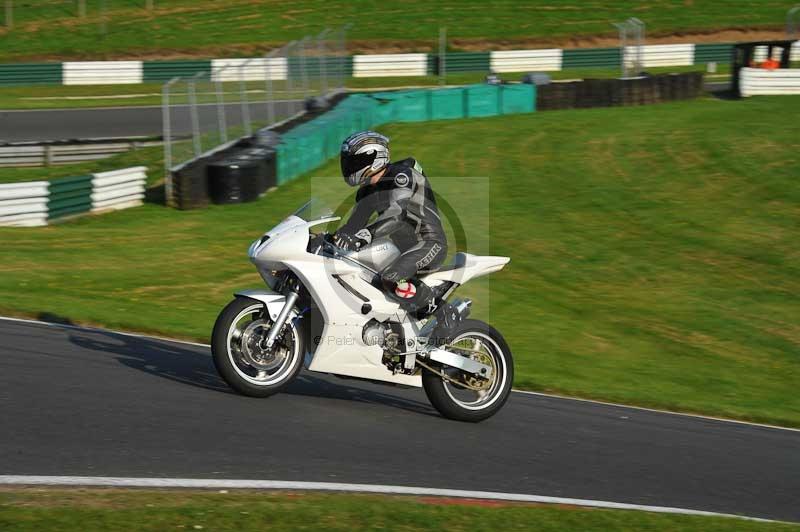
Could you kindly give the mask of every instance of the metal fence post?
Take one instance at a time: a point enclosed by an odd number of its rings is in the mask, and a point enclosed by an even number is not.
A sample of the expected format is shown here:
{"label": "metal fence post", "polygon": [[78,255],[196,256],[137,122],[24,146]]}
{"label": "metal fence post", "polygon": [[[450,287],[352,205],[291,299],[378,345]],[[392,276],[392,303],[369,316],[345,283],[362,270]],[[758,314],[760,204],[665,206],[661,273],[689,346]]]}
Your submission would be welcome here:
{"label": "metal fence post", "polygon": [[326,62],[327,60],[326,43],[324,39],[331,30],[329,29],[324,29],[318,36],[319,67],[321,88],[321,96],[325,97],[328,91],[327,74]]}
{"label": "metal fence post", "polygon": [[211,74],[216,76],[214,80],[216,92],[216,102],[217,110],[218,128],[220,133],[220,137],[223,143],[226,143],[228,139],[227,132],[225,105],[222,82],[221,81],[222,78],[221,73],[228,67],[224,67]]}
{"label": "metal fence post", "polygon": [[788,38],[793,40],[798,39],[797,31],[798,27],[798,18],[800,18],[800,3],[792,8],[787,12],[786,32]]}
{"label": "metal fence post", "polygon": [[352,23],[349,23],[342,27],[341,33],[340,50],[341,55],[340,68],[340,79],[339,88],[343,91],[345,86],[346,72],[346,67],[348,59],[347,54],[346,35],[348,30],[352,27]]}
{"label": "metal fence post", "polygon": [[307,49],[308,38],[306,35],[300,42],[300,57],[302,88],[302,102],[304,103],[307,97],[309,88],[309,84],[307,66],[306,48]]}
{"label": "metal fence post", "polygon": [[200,131],[196,93],[196,80],[199,74],[197,74],[188,81],[189,103],[189,108],[191,119],[192,134],[195,156],[198,157],[202,154],[202,143]]}
{"label": "metal fence post", "polygon": [[279,49],[276,49],[265,55],[265,103],[267,115],[267,125],[270,126],[275,123],[275,105],[273,92],[272,73],[272,61]]}
{"label": "metal fence post", "polygon": [[626,42],[627,32],[627,25],[624,23],[612,23],[618,29],[619,33],[621,56],[621,74],[622,78],[628,78],[628,73],[626,59],[626,51],[627,46]]}
{"label": "metal fence post", "polygon": [[636,43],[636,60],[635,65],[637,71],[633,73],[637,75],[643,70],[643,49],[645,37],[645,23],[638,18],[632,17],[628,21],[635,33]]}
{"label": "metal fence post", "polygon": [[245,67],[249,65],[252,60],[249,60],[238,66],[238,73],[240,89],[240,102],[243,126],[247,137],[252,135],[251,113],[250,115],[249,101],[247,94],[247,86],[245,72]]}
{"label": "metal fence post", "polygon": [[169,204],[172,197],[173,186],[171,173],[172,161],[172,143],[170,104],[170,87],[173,83],[177,82],[179,78],[175,78],[164,84],[162,90],[162,111],[163,133],[164,156],[165,166],[165,203]]}
{"label": "metal fence post", "polygon": [[[287,108],[289,104],[288,101],[292,101],[291,108],[294,111],[294,83],[292,75],[292,61],[291,54],[297,45],[297,41],[292,41],[285,46],[285,53],[287,61],[287,75],[286,82],[287,104]],[[295,113],[288,113],[291,115]]]}

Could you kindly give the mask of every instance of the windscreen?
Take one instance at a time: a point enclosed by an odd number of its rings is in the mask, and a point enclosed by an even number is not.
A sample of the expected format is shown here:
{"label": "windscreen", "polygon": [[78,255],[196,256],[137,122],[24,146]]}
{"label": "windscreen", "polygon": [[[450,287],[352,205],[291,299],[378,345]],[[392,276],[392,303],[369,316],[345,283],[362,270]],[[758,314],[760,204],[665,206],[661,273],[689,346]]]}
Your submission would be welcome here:
{"label": "windscreen", "polygon": [[307,222],[309,222],[333,216],[333,210],[328,205],[317,198],[312,198],[295,212],[294,215],[302,219]]}

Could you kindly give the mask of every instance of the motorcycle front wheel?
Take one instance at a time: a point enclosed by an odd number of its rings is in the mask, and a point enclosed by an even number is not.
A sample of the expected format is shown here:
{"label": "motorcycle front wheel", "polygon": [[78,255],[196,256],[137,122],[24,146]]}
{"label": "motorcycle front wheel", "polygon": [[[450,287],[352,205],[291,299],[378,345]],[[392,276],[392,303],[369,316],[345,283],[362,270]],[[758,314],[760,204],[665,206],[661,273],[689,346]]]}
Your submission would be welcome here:
{"label": "motorcycle front wheel", "polygon": [[237,297],[225,307],[218,317],[213,329],[211,345],[213,361],[219,374],[231,388],[242,394],[255,397],[266,397],[282,391],[296,376],[302,368],[304,355],[303,338],[296,319],[289,319],[271,348],[266,348],[266,340],[273,323],[263,303],[245,297]]}
{"label": "motorcycle front wheel", "polygon": [[435,371],[424,369],[422,375],[422,381],[425,392],[433,406],[444,416],[451,419],[470,422],[479,422],[492,416],[500,410],[510,395],[514,374],[513,359],[509,346],[498,331],[486,323],[476,320],[464,320],[451,336],[452,340],[444,348],[492,367],[492,378],[484,379],[453,368],[439,368]]}

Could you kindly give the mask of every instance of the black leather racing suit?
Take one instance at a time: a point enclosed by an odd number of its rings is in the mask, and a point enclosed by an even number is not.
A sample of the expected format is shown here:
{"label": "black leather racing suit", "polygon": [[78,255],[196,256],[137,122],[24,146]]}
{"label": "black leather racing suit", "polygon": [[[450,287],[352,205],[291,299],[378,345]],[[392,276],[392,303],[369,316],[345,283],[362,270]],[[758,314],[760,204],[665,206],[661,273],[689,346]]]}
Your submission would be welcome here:
{"label": "black leather racing suit", "polygon": [[[398,259],[381,272],[381,280],[388,287],[402,280],[412,280],[417,273],[425,273],[439,267],[447,255],[447,242],[434,194],[422,169],[412,157],[398,162],[389,164],[385,173],[375,184],[364,185],[358,190],[354,211],[348,220],[338,231],[353,235],[365,228],[370,232],[372,239],[389,236],[402,252]],[[416,305],[427,303],[430,290],[419,290],[421,283],[416,283],[420,297]],[[370,216],[377,212],[379,216],[369,225]]]}

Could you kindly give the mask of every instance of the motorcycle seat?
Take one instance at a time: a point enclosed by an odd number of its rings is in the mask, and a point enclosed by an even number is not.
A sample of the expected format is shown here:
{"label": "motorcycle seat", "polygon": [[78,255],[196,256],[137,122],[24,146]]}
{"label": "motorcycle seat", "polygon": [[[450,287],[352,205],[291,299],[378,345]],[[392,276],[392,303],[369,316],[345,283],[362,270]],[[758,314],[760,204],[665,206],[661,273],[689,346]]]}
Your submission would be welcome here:
{"label": "motorcycle seat", "polygon": [[463,284],[472,278],[488,274],[500,270],[510,261],[510,257],[494,256],[480,256],[462,252],[458,252],[454,257],[452,263],[443,266],[436,271],[422,276],[421,279],[427,284],[437,284],[442,281],[449,281]]}

